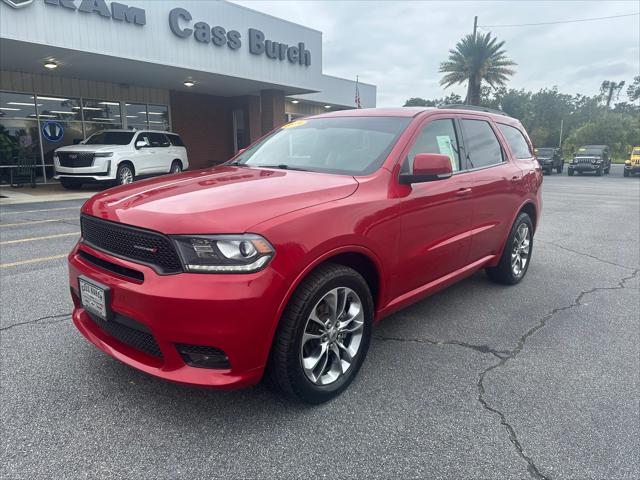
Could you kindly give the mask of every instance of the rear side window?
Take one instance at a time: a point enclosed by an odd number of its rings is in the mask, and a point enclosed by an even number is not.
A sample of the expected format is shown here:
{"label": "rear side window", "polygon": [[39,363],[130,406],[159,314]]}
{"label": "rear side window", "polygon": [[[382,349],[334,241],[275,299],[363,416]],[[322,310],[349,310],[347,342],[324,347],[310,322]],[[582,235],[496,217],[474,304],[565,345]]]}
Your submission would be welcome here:
{"label": "rear side window", "polygon": [[[525,159],[533,157],[529,145],[521,131],[514,127],[507,125],[498,123],[497,125],[504,136],[514,156],[519,159]],[[554,155],[554,151],[553,150],[545,152],[551,156]]]}
{"label": "rear side window", "polygon": [[460,163],[458,143],[453,121],[452,119],[443,119],[430,122],[422,129],[411,149],[405,162],[402,169],[402,173],[413,173],[413,164],[415,155],[421,153],[430,153],[443,154],[449,156],[452,166],[452,171],[456,172],[460,170]]}
{"label": "rear side window", "polygon": [[158,133],[154,133],[150,132],[148,135],[150,142],[152,147],[167,147],[171,144],[170,143],[164,134]]}
{"label": "rear side window", "polygon": [[166,134],[166,135],[169,139],[172,145],[175,146],[183,147],[185,146],[183,142],[179,136],[175,134]]}
{"label": "rear side window", "polygon": [[499,164],[503,162],[502,148],[491,126],[487,121],[479,120],[462,119],[461,122],[467,154],[470,169],[479,168]]}

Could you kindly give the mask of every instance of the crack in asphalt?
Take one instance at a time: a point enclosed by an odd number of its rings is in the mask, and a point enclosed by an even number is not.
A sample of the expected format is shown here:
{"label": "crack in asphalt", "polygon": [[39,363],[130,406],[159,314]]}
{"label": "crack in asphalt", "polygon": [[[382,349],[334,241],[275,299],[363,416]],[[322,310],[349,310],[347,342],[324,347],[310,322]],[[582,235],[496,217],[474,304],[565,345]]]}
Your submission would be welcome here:
{"label": "crack in asphalt", "polygon": [[[485,345],[475,345],[455,340],[440,341],[429,338],[409,338],[385,336],[374,336],[375,339],[386,341],[413,342],[429,344],[438,346],[449,345],[459,346],[483,353],[489,353],[499,358],[499,362],[488,367],[480,373],[476,385],[478,393],[477,399],[484,409],[498,416],[518,454],[527,464],[527,470],[531,477],[537,480],[552,480],[550,476],[543,473],[535,463],[532,458],[527,455],[523,446],[519,440],[513,426],[508,422],[504,413],[498,409],[490,405],[485,396],[484,379],[488,373],[505,365],[508,361],[513,359],[524,349],[527,339],[544,327],[557,313],[578,307],[583,305],[582,300],[585,296],[600,291],[626,289],[625,283],[638,275],[640,269],[634,269],[631,275],[624,277],[619,281],[617,286],[611,287],[596,287],[592,289],[581,291],[571,304],[555,308],[546,314],[532,327],[519,338],[515,347],[511,351],[497,350]],[[607,263],[611,263],[592,256],[588,254],[584,255]],[[629,270],[629,267],[622,267]]]}
{"label": "crack in asphalt", "polygon": [[[33,320],[22,322],[17,323],[0,328],[0,331],[4,331],[13,328],[13,327],[29,325],[41,323],[47,325],[59,323],[71,317],[71,313],[66,313],[64,314],[52,315],[38,318]],[[45,320],[54,320],[49,322],[45,322]]]}
{"label": "crack in asphalt", "polygon": [[550,245],[558,248],[578,255],[587,257],[598,261],[607,264],[620,268],[628,270],[635,270],[632,267],[626,266],[600,258],[594,255],[584,252],[572,249],[561,245],[556,243],[543,240],[537,240],[538,242]]}

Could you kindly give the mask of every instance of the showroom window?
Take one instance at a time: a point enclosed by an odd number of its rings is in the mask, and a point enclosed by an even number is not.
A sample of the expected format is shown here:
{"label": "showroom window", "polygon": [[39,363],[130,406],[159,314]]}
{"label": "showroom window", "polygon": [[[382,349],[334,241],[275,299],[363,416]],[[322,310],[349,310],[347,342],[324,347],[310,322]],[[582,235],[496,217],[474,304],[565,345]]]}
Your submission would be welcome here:
{"label": "showroom window", "polygon": [[53,176],[53,156],[55,149],[76,143],[84,139],[82,120],[81,102],[79,98],[71,98],[36,95],[38,116],[40,123],[40,135],[42,146],[43,161],[47,171],[47,176]]}
{"label": "showroom window", "polygon": [[[34,165],[41,165],[40,152],[40,142],[35,100],[34,95],[0,92],[0,178],[4,181],[8,181],[10,174],[9,169],[20,161],[26,160]],[[42,173],[41,169],[38,174]]]}
{"label": "showroom window", "polygon": [[65,146],[76,144],[98,131],[109,129],[142,129],[171,130],[168,105],[150,105],[142,103],[125,103],[114,100],[90,99],[71,97],[5,92],[0,91],[0,183],[8,182],[10,169],[27,160],[37,167],[36,176],[41,177],[45,172],[47,177],[53,176],[53,154],[56,149]]}

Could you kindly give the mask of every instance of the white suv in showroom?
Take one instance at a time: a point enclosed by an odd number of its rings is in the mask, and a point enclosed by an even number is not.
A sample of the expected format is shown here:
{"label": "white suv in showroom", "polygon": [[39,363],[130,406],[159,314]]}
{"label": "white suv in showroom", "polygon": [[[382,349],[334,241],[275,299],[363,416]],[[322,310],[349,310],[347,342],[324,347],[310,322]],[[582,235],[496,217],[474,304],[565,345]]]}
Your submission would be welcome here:
{"label": "white suv in showroom", "polygon": [[79,188],[85,183],[114,182],[120,185],[132,183],[136,178],[169,173],[177,173],[188,168],[187,150],[178,134],[163,131],[143,130],[138,131],[126,130],[104,130],[95,133],[88,138],[76,145],[67,146],[56,149],[54,156],[55,179],[59,180],[64,188],[71,189]]}

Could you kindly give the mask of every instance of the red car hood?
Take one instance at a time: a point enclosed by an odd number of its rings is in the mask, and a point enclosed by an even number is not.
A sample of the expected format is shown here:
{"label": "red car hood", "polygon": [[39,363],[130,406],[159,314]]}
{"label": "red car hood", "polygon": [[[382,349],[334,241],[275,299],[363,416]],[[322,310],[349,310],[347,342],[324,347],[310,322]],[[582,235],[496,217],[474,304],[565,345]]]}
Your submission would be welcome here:
{"label": "red car hood", "polygon": [[322,203],[347,197],[357,190],[358,182],[350,176],[294,171],[225,166],[166,176],[108,190],[96,195],[86,202],[82,209],[84,213],[97,217],[154,230],[169,234],[244,233],[252,226],[277,216]]}

